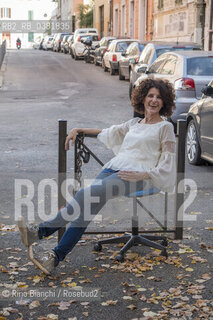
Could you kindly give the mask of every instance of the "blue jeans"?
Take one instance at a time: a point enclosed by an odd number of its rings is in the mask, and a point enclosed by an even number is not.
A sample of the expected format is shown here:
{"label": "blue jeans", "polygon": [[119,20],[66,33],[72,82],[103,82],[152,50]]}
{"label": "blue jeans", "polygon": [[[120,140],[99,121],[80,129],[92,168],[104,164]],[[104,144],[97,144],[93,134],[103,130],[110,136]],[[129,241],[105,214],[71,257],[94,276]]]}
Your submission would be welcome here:
{"label": "blue jeans", "polygon": [[[118,171],[106,168],[98,175],[90,187],[79,190],[75,195],[71,202],[66,207],[59,211],[55,218],[47,221],[39,225],[39,238],[46,237],[52,234],[60,228],[65,226],[77,212],[78,216],[71,223],[63,235],[60,241],[54,250],[59,261],[62,261],[65,257],[73,248],[80,239],[91,220],[91,216],[94,217],[106,203],[110,199],[121,196],[126,196],[136,191],[143,189],[143,181],[141,181],[134,183],[122,180],[118,176]],[[90,213],[90,217],[88,217],[88,213]]]}

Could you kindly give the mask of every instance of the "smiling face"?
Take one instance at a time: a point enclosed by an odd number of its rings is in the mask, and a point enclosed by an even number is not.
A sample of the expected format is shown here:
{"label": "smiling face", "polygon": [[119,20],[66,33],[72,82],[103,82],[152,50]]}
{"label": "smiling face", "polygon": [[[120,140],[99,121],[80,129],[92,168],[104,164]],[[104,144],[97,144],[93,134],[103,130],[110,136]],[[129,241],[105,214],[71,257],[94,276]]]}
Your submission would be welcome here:
{"label": "smiling face", "polygon": [[163,106],[163,101],[161,97],[159,89],[155,88],[151,88],[148,92],[143,102],[145,110],[145,115],[154,116],[158,116],[161,109]]}

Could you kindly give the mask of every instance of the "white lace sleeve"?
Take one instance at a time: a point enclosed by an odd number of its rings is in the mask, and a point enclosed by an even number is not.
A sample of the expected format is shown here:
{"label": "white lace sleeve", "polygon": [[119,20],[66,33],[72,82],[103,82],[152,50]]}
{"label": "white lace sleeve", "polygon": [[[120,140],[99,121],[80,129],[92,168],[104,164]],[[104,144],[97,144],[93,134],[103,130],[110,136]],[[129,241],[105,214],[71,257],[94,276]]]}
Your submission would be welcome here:
{"label": "white lace sleeve", "polygon": [[156,187],[166,192],[172,192],[174,189],[176,178],[176,144],[173,126],[169,122],[169,125],[164,126],[162,129],[160,140],[161,138],[161,154],[157,166],[149,171],[149,175],[153,182]]}
{"label": "white lace sleeve", "polygon": [[128,131],[130,126],[136,123],[138,118],[134,118],[124,123],[118,125],[114,125],[108,128],[102,130],[101,133],[99,133],[97,137],[101,142],[105,144],[107,148],[111,149],[114,153],[115,155],[118,154],[119,151],[123,142],[125,136]]}

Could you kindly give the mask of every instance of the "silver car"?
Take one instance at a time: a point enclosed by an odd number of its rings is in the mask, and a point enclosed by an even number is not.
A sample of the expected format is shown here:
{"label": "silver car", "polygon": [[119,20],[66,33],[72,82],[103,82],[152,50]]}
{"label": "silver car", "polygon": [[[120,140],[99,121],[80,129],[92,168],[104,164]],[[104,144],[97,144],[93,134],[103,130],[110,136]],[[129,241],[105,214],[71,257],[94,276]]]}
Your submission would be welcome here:
{"label": "silver car", "polygon": [[129,96],[131,97],[132,88],[135,82],[140,76],[144,74],[146,70],[161,54],[172,51],[195,50],[200,50],[202,49],[200,45],[194,43],[180,42],[176,43],[172,42],[162,42],[155,41],[148,43],[143,50],[141,54],[138,62],[134,59],[130,59],[130,63],[131,69],[130,75]]}
{"label": "silver car", "polygon": [[151,76],[156,79],[160,78],[169,80],[174,86],[176,97],[176,109],[171,118],[172,123],[176,123],[178,119],[185,119],[190,106],[201,98],[202,94],[201,89],[207,85],[213,76],[213,56],[212,52],[202,51],[182,51],[178,52],[170,52],[162,54],[146,71],[146,72],[143,76],[139,77],[135,84],[138,85],[141,81],[149,76]]}
{"label": "silver car", "polygon": [[212,127],[213,119],[213,79],[206,88],[202,90],[203,94],[201,99],[191,106],[187,115],[187,124],[186,147],[186,152],[189,163],[195,165],[202,164],[203,159],[213,163],[213,125]]}

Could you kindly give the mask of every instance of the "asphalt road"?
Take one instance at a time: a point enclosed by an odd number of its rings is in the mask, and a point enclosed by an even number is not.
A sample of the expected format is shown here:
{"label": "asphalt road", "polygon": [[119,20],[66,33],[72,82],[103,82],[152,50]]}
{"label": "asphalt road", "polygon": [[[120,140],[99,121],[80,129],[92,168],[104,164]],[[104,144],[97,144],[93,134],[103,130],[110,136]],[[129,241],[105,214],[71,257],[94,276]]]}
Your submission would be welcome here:
{"label": "asphalt road", "polygon": [[[102,68],[79,61],[75,61],[68,55],[56,53],[30,50],[12,50],[7,52],[3,86],[0,90],[0,108],[1,150],[0,165],[1,171],[0,198],[0,222],[4,224],[14,224],[14,203],[17,196],[14,191],[15,179],[30,179],[36,187],[42,179],[57,179],[58,143],[58,119],[67,119],[69,128],[76,127],[98,127],[103,128],[131,119],[133,112],[128,97],[128,81],[118,81],[118,76],[112,76],[103,72]],[[211,244],[212,231],[205,229],[212,226],[212,222],[213,180],[213,165],[191,166],[186,163],[186,177],[192,179],[197,187],[197,194],[193,201],[187,206],[186,211],[189,215],[185,226],[192,228],[185,242],[198,252],[200,242]],[[173,265],[164,267],[160,266],[153,274],[158,278],[160,272],[163,282],[144,279],[134,278],[132,272],[126,276],[126,272],[112,271],[101,274],[101,279],[93,282],[94,286],[101,287],[103,292],[104,300],[117,299],[123,292],[122,282],[137,283],[148,288],[154,286],[158,291],[175,286],[174,279],[176,272]],[[66,276],[87,278],[91,276],[91,271],[84,269],[86,264],[88,268],[94,268],[94,256],[90,247],[91,243],[84,246],[80,246],[74,250],[71,256],[71,261],[59,271],[65,271]],[[117,319],[121,316],[120,308],[125,310],[122,316],[123,319],[131,319],[142,316],[141,311],[137,310],[135,312],[125,309],[124,302],[119,300],[118,308],[110,306],[107,310],[99,304],[89,308],[89,319]],[[16,231],[7,233],[1,240],[4,251],[0,252],[2,259],[0,264],[7,266],[8,257],[4,255],[8,247],[20,247],[24,250],[19,238],[13,236],[19,233]],[[86,307],[73,305],[72,313],[58,311],[60,315],[59,319],[67,319],[71,315],[81,319],[87,318],[82,313]],[[111,157],[112,153],[92,139],[89,143],[104,162]],[[93,178],[100,170],[95,161],[91,161],[88,165],[84,167],[83,171],[85,178]],[[1,282],[25,281],[29,272],[24,271],[21,275],[14,275],[8,280],[7,273],[2,273]],[[25,315],[23,319],[37,319],[37,316],[48,314],[42,305],[36,317],[33,311],[29,314],[25,307],[17,308]],[[192,281],[198,278],[201,273],[210,272],[211,262],[196,268]],[[71,177],[73,173],[73,151],[69,151],[68,156],[68,171]],[[209,299],[212,292],[209,281],[204,297]],[[110,228],[117,228],[114,215],[110,221]],[[27,256],[23,250],[22,263],[27,263]],[[203,258],[210,259],[210,255],[206,250]],[[100,269],[105,262],[101,260],[97,262]],[[34,268],[30,267],[31,277],[35,276]],[[54,307],[50,307],[51,312],[56,313]],[[49,279],[42,284],[47,286]],[[55,283],[59,284],[58,279],[54,278]],[[175,251],[175,243],[171,248]],[[111,260],[107,261],[107,265],[111,264]],[[134,249],[139,252],[141,247]],[[190,262],[183,259],[185,264]],[[71,262],[75,261],[75,267]],[[170,280],[167,275],[171,274]],[[112,252],[108,251],[110,257]],[[150,309],[155,310],[156,306]],[[196,221],[191,221],[195,217]],[[15,316],[10,318],[15,320]],[[80,271],[80,275],[76,270]]]}

